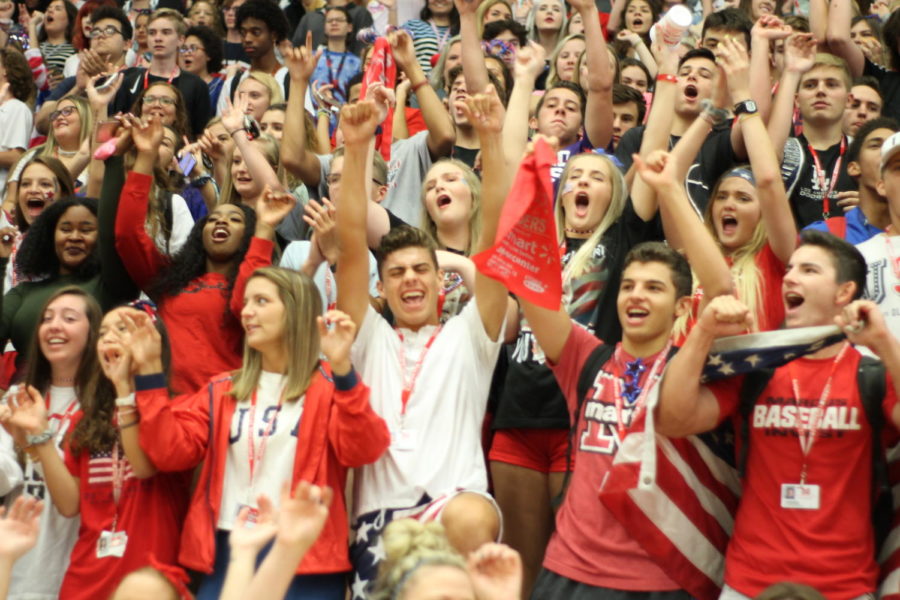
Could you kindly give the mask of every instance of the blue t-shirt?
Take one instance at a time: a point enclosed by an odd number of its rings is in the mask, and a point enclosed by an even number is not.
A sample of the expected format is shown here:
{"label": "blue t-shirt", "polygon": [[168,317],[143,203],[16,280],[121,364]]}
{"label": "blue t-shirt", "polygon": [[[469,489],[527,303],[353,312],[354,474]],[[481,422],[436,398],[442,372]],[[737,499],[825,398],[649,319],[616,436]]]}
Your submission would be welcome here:
{"label": "blue t-shirt", "polygon": [[[884,231],[870,224],[867,220],[863,212],[858,207],[854,207],[842,217],[832,217],[832,219],[844,219],[846,223],[846,230],[844,234],[844,239],[848,242],[855,245],[865,242],[876,235]],[[827,224],[823,219],[810,224],[803,229],[812,229],[827,232],[831,232]]]}

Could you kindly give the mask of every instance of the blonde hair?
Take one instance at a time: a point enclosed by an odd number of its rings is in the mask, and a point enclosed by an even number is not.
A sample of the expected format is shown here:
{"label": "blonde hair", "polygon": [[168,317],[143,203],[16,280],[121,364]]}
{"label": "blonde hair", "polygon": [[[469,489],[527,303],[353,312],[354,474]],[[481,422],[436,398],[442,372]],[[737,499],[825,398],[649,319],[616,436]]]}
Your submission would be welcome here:
{"label": "blonde hair", "polygon": [[[721,245],[713,223],[712,212],[719,188],[725,180],[733,177],[744,178],[726,173],[716,183],[710,194],[709,199],[703,215],[704,225],[725,255],[731,257],[731,272],[736,295],[749,309],[751,314],[756,316],[758,310],[762,305],[762,292],[760,284],[760,273],[755,260],[767,241],[767,236],[763,219],[759,220],[749,241],[729,254]],[[673,332],[676,336],[688,334],[687,325],[691,315],[685,314],[677,320],[673,328]],[[693,288],[695,293],[699,285],[699,279],[695,274]],[[758,331],[759,319],[754,319],[752,331]]]}
{"label": "blonde hair", "polygon": [[555,216],[558,239],[561,245],[565,243],[565,216],[562,198],[570,170],[574,168],[576,163],[587,158],[594,158],[601,161],[604,165],[611,184],[610,201],[606,212],[595,230],[569,261],[563,272],[563,281],[564,285],[572,280],[581,276],[590,268],[595,248],[599,245],[602,237],[609,228],[621,217],[626,204],[628,195],[627,186],[621,172],[607,156],[596,154],[580,154],[569,160],[559,179],[559,184],[555,204]]}
{"label": "blonde hair", "polygon": [[260,71],[250,71],[245,79],[238,85],[238,91],[245,81],[250,79],[254,80],[266,87],[269,93],[269,105],[284,103],[282,90],[276,79],[270,74]]}
{"label": "blonde hair", "polygon": [[545,1],[555,1],[560,5],[562,12],[561,26],[557,32],[557,40],[567,31],[568,17],[564,0],[535,0],[534,4],[527,17],[526,24],[526,28],[529,39],[539,43],[540,39],[536,20],[536,16],[539,5]]}
{"label": "blonde hair", "polygon": [[380,566],[375,588],[370,596],[372,600],[404,599],[404,589],[412,580],[417,570],[424,566],[450,566],[466,571],[464,558],[454,550],[447,539],[442,525],[435,521],[424,523],[408,518],[392,521],[384,531],[382,539],[386,557]]}
{"label": "blonde hair", "polygon": [[468,223],[469,235],[467,246],[463,249],[466,256],[470,256],[474,250],[481,232],[481,196],[482,190],[481,181],[471,168],[466,164],[457,159],[445,158],[434,163],[427,173],[421,189],[421,201],[423,205],[421,229],[429,233],[440,249],[444,247],[438,237],[437,225],[424,207],[428,174],[437,166],[449,164],[459,169],[463,176],[464,181],[470,190],[471,198],[471,206]]}
{"label": "blonde hair", "polygon": [[[285,171],[280,163],[280,149],[278,141],[272,136],[267,134],[263,134],[251,142],[257,145],[269,164],[274,169],[279,180],[287,189],[287,183]],[[219,204],[236,203],[240,203],[244,201],[239,195],[234,187],[234,183],[231,174],[231,166],[233,161],[234,153],[239,148],[235,144],[228,158],[228,168],[226,172],[225,182],[222,187],[222,193]]]}
{"label": "blonde hair", "polygon": [[184,16],[179,12],[171,8],[160,8],[152,12],[147,23],[148,28],[154,21],[164,18],[171,20],[178,36],[184,36],[187,29],[187,26],[184,20]]}
{"label": "blonde hair", "polygon": [[[557,44],[549,59],[549,70],[546,82],[546,88],[548,89],[554,85],[559,79],[556,66],[559,56],[566,43],[572,40],[579,39],[586,43],[584,34],[571,34],[561,39]],[[587,53],[584,50],[576,62],[575,70],[572,81],[580,85],[580,74],[578,72],[582,63],[581,56]]]}
{"label": "blonde hair", "polygon": [[[318,290],[310,277],[301,273],[277,267],[265,267],[256,270],[247,281],[261,277],[273,283],[278,290],[279,298],[284,306],[282,337],[283,352],[288,356],[284,400],[291,401],[298,399],[305,393],[319,364],[320,342],[316,318],[322,314],[322,304]],[[240,402],[248,400],[258,385],[262,369],[262,356],[260,352],[250,347],[245,340],[242,367],[233,374],[233,385],[230,395]]]}
{"label": "blonde hair", "polygon": [[[94,128],[93,116],[93,112],[87,99],[81,96],[73,95],[61,98],[57,104],[57,110],[60,103],[67,101],[71,102],[74,106],[79,116],[80,122],[79,145],[83,143],[91,134]],[[53,156],[54,152],[59,146],[52,123],[50,123],[47,139],[40,151],[41,155],[46,155]],[[78,173],[72,175],[74,179]]]}
{"label": "blonde hair", "polygon": [[476,10],[476,23],[479,39],[481,39],[483,33],[485,16],[490,8],[497,4],[505,4],[510,11],[512,18],[515,18],[515,13],[511,4],[508,0],[484,0],[478,7]]}

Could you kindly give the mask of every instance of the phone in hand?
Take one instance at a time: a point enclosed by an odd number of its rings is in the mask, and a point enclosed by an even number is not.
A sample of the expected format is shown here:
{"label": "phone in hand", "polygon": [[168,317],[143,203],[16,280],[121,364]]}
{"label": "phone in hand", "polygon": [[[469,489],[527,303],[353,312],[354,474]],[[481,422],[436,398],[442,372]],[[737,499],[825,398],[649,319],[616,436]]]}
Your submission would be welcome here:
{"label": "phone in hand", "polygon": [[180,159],[179,163],[179,168],[185,177],[189,177],[193,169],[196,165],[196,160],[192,154],[188,152]]}

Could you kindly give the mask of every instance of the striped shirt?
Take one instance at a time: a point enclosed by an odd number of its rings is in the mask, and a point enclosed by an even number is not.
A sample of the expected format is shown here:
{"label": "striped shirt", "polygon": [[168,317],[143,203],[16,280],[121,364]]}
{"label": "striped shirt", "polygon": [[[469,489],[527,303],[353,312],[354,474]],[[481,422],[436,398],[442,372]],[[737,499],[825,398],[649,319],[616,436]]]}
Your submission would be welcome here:
{"label": "striped shirt", "polygon": [[436,26],[431,22],[412,18],[401,27],[408,32],[413,40],[417,60],[426,75],[432,70],[431,59],[433,55],[439,53],[450,37],[450,26]]}
{"label": "striped shirt", "polygon": [[39,45],[43,56],[44,62],[49,70],[58,70],[61,74],[64,70],[65,64],[69,56],[75,54],[75,48],[71,43],[51,44],[48,42],[44,42]]}

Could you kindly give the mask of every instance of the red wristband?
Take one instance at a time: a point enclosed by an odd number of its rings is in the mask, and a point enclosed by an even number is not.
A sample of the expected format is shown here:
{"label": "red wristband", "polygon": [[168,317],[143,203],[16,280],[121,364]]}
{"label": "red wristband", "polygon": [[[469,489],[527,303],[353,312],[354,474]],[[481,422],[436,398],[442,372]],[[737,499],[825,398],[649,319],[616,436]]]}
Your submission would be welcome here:
{"label": "red wristband", "polygon": [[418,83],[412,86],[411,91],[412,94],[414,94],[422,87],[428,84],[428,82],[427,78],[425,79],[424,79]]}
{"label": "red wristband", "polygon": [[676,76],[671,74],[658,74],[656,77],[656,81],[660,82],[661,81],[665,81],[673,83],[677,83],[678,80]]}

